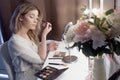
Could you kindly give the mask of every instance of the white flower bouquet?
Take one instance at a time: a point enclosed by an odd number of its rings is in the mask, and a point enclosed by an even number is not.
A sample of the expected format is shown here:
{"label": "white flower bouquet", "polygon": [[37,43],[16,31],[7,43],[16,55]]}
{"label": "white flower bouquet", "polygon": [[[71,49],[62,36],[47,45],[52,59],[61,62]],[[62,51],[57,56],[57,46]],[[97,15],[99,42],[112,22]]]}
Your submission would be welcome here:
{"label": "white flower bouquet", "polygon": [[120,33],[120,14],[115,14],[113,9],[109,9],[111,10],[106,11],[103,16],[99,18],[97,15],[93,14],[92,14],[91,18],[87,17],[83,19],[78,20],[76,24],[72,25],[71,26],[66,33],[66,38],[67,42],[74,42],[74,45],[71,47],[73,47],[77,46],[79,50],[83,50],[82,51],[85,55],[89,57],[90,56],[101,56],[105,53],[108,54],[112,54],[117,53],[115,54],[120,55],[120,41],[119,37]]}

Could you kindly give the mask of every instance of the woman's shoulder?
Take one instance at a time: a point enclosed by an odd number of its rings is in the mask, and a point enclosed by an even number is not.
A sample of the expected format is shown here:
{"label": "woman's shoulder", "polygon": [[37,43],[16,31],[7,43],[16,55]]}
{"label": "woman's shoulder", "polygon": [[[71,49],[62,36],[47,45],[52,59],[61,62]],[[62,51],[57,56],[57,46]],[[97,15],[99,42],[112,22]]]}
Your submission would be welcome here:
{"label": "woman's shoulder", "polygon": [[11,42],[28,42],[26,39],[17,34],[13,34],[9,40]]}
{"label": "woman's shoulder", "polygon": [[26,40],[24,38],[17,34],[12,34],[12,35],[10,39],[11,40],[21,40],[19,41],[24,40]]}
{"label": "woman's shoulder", "polygon": [[26,40],[22,37],[16,34],[13,34],[10,39],[9,38],[8,44],[12,44],[23,45],[28,44],[28,41]]}
{"label": "woman's shoulder", "polygon": [[37,48],[36,47],[38,46],[35,45],[33,46],[33,43],[24,38],[19,35],[15,34],[13,34],[9,40],[8,43],[9,46],[14,46],[27,48],[28,47],[32,47],[30,46]]}

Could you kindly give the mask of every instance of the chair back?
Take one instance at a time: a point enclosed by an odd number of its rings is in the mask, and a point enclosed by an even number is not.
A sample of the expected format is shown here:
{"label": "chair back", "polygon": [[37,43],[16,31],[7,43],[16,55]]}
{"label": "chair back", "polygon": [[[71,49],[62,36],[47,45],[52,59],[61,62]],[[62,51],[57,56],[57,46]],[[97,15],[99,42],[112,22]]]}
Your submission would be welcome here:
{"label": "chair back", "polygon": [[0,53],[3,63],[8,74],[8,76],[10,80],[15,80],[15,74],[14,67],[13,67],[11,58],[8,51],[8,42],[6,42],[0,45]]}

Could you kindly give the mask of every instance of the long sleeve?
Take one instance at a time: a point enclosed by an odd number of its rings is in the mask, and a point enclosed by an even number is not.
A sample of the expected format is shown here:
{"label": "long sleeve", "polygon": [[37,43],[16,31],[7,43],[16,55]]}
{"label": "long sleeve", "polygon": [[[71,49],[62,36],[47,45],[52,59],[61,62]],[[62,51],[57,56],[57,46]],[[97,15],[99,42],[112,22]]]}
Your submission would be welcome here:
{"label": "long sleeve", "polygon": [[9,45],[8,43],[10,54],[11,52],[14,56],[18,56],[22,59],[32,64],[39,64],[43,63],[42,59],[40,57],[37,52],[37,46],[34,45],[36,44],[32,45],[31,46],[30,42],[28,42],[23,39],[23,40],[17,36],[18,37],[14,37],[10,39],[12,40],[9,40]]}

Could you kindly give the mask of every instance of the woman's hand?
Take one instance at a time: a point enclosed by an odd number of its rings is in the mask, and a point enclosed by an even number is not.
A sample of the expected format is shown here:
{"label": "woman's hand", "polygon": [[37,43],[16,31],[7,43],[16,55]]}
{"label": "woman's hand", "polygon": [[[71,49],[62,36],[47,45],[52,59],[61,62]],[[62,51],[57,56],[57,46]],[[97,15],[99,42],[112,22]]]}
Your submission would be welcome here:
{"label": "woman's hand", "polygon": [[52,26],[51,23],[47,22],[46,21],[45,26],[42,27],[44,27],[42,35],[48,36],[46,35],[52,30]]}
{"label": "woman's hand", "polygon": [[50,51],[58,50],[57,49],[59,45],[59,42],[55,41],[52,42],[47,46],[47,50]]}
{"label": "woman's hand", "polygon": [[45,26],[41,26],[43,27],[41,37],[41,46],[39,47],[39,51],[40,57],[44,60],[45,60],[47,51],[46,38],[47,35],[52,29],[51,25],[52,26],[48,21],[47,23],[46,21]]}

